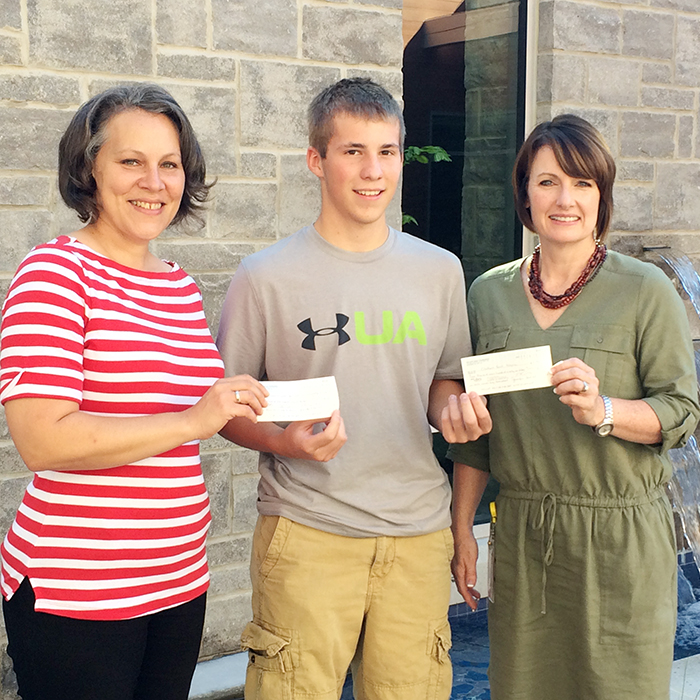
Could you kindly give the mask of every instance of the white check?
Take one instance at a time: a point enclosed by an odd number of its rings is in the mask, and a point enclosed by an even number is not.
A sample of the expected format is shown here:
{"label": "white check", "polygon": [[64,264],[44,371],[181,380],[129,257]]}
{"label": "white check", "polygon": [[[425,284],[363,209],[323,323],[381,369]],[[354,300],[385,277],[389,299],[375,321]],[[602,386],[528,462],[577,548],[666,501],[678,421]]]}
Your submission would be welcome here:
{"label": "white check", "polygon": [[474,391],[481,395],[486,395],[539,388],[552,386],[551,379],[552,358],[550,345],[461,358],[465,387],[468,392]]}
{"label": "white check", "polygon": [[270,392],[267,398],[268,406],[263,409],[262,415],[258,416],[258,421],[279,422],[288,422],[304,420],[323,420],[329,418],[333,411],[339,408],[339,396],[336,381],[334,376],[291,381],[264,381],[260,383]]}

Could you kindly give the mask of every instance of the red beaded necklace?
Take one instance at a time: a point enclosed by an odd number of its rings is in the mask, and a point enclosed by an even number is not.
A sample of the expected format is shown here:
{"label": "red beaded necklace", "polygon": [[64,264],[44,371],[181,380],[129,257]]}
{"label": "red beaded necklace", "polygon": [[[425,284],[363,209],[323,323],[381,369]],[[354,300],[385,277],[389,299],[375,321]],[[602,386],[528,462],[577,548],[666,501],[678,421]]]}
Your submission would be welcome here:
{"label": "red beaded necklace", "polygon": [[543,306],[549,309],[557,309],[570,304],[581,291],[585,285],[595,277],[607,256],[607,249],[605,245],[597,242],[595,251],[589,259],[584,269],[576,281],[561,295],[550,295],[544,290],[540,274],[540,246],[538,245],[533,253],[530,265],[528,286],[533,297]]}

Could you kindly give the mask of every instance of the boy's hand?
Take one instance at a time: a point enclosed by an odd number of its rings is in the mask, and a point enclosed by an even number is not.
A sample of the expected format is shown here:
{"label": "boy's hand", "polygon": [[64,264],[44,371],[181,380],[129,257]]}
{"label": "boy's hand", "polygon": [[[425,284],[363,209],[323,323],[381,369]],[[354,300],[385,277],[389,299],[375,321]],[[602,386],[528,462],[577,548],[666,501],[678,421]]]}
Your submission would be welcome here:
{"label": "boy's hand", "polygon": [[476,440],[480,436],[491,431],[492,427],[492,421],[486,405],[486,399],[473,392],[458,395],[451,394],[448,399],[447,405],[443,408],[441,416],[441,432],[447,443],[464,443]]}
{"label": "boy's hand", "polygon": [[290,423],[279,436],[281,443],[280,449],[274,452],[293,458],[327,462],[335,456],[347,440],[344,423],[337,409],[326,423],[324,429],[318,432],[314,432],[314,427],[320,423],[316,420],[300,421]]}

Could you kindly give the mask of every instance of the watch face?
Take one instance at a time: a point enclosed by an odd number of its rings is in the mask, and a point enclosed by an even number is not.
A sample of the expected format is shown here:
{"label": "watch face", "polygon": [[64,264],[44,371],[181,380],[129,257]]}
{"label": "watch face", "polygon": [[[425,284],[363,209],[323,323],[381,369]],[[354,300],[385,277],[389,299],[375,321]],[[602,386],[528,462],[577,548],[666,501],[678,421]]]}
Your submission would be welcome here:
{"label": "watch face", "polygon": [[598,436],[603,437],[608,436],[612,432],[613,426],[610,422],[605,424],[600,425],[596,428],[596,432]]}

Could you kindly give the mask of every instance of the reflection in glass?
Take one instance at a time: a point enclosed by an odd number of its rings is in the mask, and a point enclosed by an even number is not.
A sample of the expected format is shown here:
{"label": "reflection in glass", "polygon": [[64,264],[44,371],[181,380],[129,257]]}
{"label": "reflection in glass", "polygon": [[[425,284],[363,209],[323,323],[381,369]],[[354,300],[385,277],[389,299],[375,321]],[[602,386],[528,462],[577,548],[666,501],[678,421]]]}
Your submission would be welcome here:
{"label": "reflection in glass", "polygon": [[[452,156],[452,163],[409,164],[404,174],[403,209],[419,222],[406,227],[407,231],[449,249],[462,258],[468,283],[486,269],[520,255],[521,232],[512,203],[510,172],[517,148],[522,141],[524,61],[523,29],[524,3],[499,0],[468,0],[456,6],[446,0],[407,0],[404,4],[404,101],[409,145],[440,145]],[[455,8],[449,13],[443,12],[450,4]],[[417,18],[425,18],[418,28]]]}

